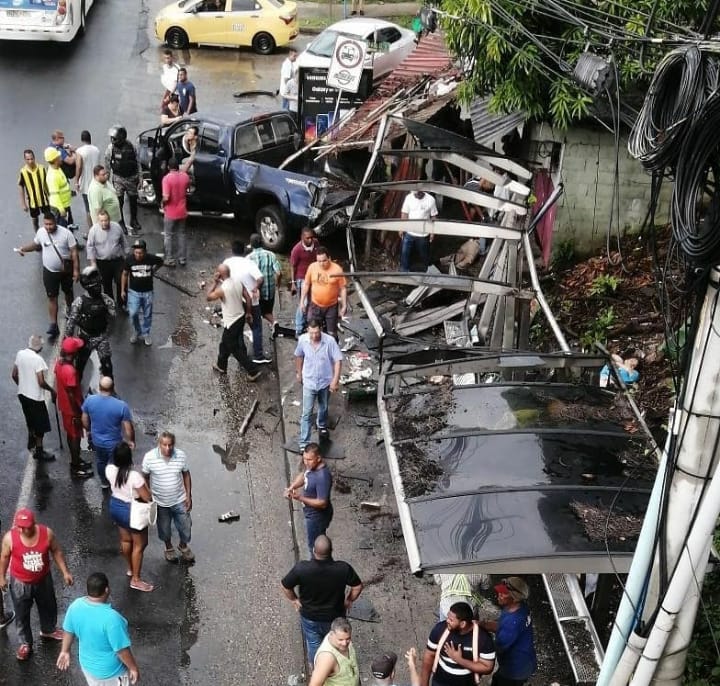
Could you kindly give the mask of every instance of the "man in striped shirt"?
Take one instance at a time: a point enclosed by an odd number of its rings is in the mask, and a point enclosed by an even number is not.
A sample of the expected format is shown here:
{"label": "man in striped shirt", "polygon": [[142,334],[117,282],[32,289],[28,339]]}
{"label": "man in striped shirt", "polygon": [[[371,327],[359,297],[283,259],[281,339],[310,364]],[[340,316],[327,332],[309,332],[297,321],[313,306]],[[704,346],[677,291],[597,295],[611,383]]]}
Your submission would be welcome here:
{"label": "man in striped shirt", "polygon": [[21,206],[24,212],[29,213],[34,230],[37,231],[39,227],[39,215],[49,213],[49,205],[46,178],[46,171],[43,166],[37,164],[34,151],[27,148],[24,152],[25,165],[20,169],[18,183]]}
{"label": "man in striped shirt", "polygon": [[192,481],[185,452],[175,447],[175,435],[165,430],[160,435],[157,448],[145,453],[142,464],[142,471],[145,476],[154,500],[157,504],[157,522],[158,536],[165,544],[165,559],[170,562],[177,562],[177,553],[172,544],[172,533],[171,529],[173,522],[180,538],[178,551],[182,559],[187,562],[193,562],[195,557],[188,544],[191,538]]}
{"label": "man in striped shirt", "polygon": [[449,608],[446,621],[437,623],[431,631],[424,652],[420,682],[422,686],[474,686],[479,682],[482,675],[492,674],[495,663],[495,653],[494,642],[488,633],[473,620],[472,608],[467,603],[457,602]]}

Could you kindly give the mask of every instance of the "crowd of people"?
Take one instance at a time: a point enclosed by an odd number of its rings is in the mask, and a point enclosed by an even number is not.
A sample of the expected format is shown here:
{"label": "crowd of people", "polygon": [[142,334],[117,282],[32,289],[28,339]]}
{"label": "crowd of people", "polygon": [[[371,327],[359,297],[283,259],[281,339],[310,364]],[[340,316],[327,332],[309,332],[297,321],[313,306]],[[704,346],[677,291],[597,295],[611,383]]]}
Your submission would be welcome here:
{"label": "crowd of people", "polygon": [[[66,321],[52,375],[41,354],[44,338],[34,333],[16,356],[12,372],[28,431],[28,449],[37,461],[53,461],[57,456],[44,448],[44,437],[52,429],[45,395],[49,392],[60,432],[60,415],[67,442],[71,478],[84,479],[96,476],[109,501],[108,513],[118,532],[120,551],[131,590],[150,593],[155,586],[141,577],[149,527],[154,522],[168,562],[195,562],[191,543],[192,480],[187,457],[170,431],[161,431],[156,445],[134,466],[135,432],[131,407],[116,394],[110,341],[113,319],[125,312],[133,322],[130,343],[150,345],[156,270],[187,265],[185,226],[192,162],[170,159],[162,185],[165,236],[163,256],[151,254],[143,238],[127,239],[142,230],[137,215],[139,172],[137,154],[123,127],[114,127],[104,158],[86,130],[77,149],[66,143],[62,131],[54,131],[44,154],[46,169],[27,148],[18,181],[22,209],[30,215],[35,238],[15,251],[20,255],[40,251],[50,323],[46,334],[51,341],[60,336],[58,297],[64,293]],[[342,356],[338,343],[338,325],[347,311],[347,289],[343,271],[307,227],[290,253],[290,292],[297,298],[294,319],[296,377],[302,385],[302,418],[297,444],[304,466],[285,490],[284,497],[302,504],[310,559],[299,561],[281,580],[282,592],[298,611],[310,672],[309,686],[359,686],[360,671],[347,615],[363,590],[363,582],[350,564],[333,558],[332,540],[326,535],[333,519],[332,474],[323,458],[322,443],[329,441],[328,408],[330,394],[338,390]],[[0,593],[0,629],[15,621],[18,639],[17,660],[29,660],[35,647],[29,619],[34,604],[40,617],[40,639],[63,642],[56,666],[68,670],[71,646],[78,641],[80,665],[89,686],[139,680],[139,667],[133,655],[127,620],[109,604],[110,584],[104,572],[92,572],[85,581],[87,594],[71,603],[59,628],[51,561],[69,586],[75,582],[54,531],[23,506],[16,513],[0,550],[0,592],[8,589],[13,610],[7,611]],[[441,592],[437,623],[431,630],[419,665],[414,647],[404,653],[413,686],[470,686],[493,671],[492,686],[522,686],[536,668],[531,617],[527,609],[528,584],[514,576],[494,586],[500,611],[498,620],[481,621],[476,618],[476,593],[489,579],[460,574],[438,576]],[[229,357],[236,357],[250,383],[260,379],[262,366],[272,362],[263,345],[263,320],[274,338],[280,329],[273,312],[282,274],[276,255],[262,247],[261,236],[252,234],[248,251],[240,240],[233,243],[231,255],[218,265],[207,287],[206,299],[221,306],[223,329],[213,369],[220,376],[228,373]],[[196,89],[168,50],[163,62],[162,124],[196,111]],[[375,657],[370,668],[375,685],[394,685],[398,654],[388,649]],[[433,218],[438,214],[433,198],[419,192],[408,195],[402,209],[402,218]],[[414,251],[426,264],[430,237],[404,234],[400,269],[407,270]],[[77,238],[70,200],[77,193],[82,195],[88,229],[84,247]],[[85,367],[93,350],[98,354],[101,377],[96,391],[83,394]],[[291,53],[281,89],[289,107],[295,54]],[[95,464],[82,460],[81,441],[86,435]],[[252,331],[252,354],[248,354],[244,336],[246,324]],[[313,441],[312,414],[316,407],[317,441]],[[131,209],[128,225],[123,215],[125,196]],[[74,283],[78,281],[86,293],[75,298]],[[86,250],[87,266],[81,267],[81,246]]]}

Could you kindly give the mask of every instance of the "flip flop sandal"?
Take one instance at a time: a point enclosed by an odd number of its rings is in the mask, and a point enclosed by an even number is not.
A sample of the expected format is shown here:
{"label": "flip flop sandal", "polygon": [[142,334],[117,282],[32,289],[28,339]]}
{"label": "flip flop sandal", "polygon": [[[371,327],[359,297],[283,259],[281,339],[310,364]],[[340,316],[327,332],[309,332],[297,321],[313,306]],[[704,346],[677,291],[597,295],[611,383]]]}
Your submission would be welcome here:
{"label": "flip flop sandal", "polygon": [[153,584],[141,580],[137,582],[131,582],[129,587],[133,589],[144,592],[153,592],[154,588]]}
{"label": "flip flop sandal", "polygon": [[240,515],[233,511],[229,511],[217,517],[219,522],[229,522],[236,521],[240,519]]}

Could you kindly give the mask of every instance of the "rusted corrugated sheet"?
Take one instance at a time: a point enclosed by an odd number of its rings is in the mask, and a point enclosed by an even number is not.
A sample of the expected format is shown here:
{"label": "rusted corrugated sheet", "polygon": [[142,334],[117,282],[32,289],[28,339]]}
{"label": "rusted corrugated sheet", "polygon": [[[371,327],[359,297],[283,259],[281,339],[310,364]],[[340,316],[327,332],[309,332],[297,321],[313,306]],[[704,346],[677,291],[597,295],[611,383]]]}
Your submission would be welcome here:
{"label": "rusted corrugated sheet", "polygon": [[489,107],[490,97],[475,98],[470,107],[470,114],[473,127],[473,132],[476,142],[490,146],[494,142],[499,140],[514,129],[522,126],[525,120],[525,115],[519,111],[507,114],[494,114],[490,112]]}

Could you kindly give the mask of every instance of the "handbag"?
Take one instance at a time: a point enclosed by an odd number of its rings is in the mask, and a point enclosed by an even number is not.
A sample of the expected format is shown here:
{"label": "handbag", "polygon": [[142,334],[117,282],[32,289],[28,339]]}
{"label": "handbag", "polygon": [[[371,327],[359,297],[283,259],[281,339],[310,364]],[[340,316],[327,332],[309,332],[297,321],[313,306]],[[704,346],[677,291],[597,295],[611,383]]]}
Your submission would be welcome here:
{"label": "handbag", "polygon": [[131,529],[142,530],[156,523],[157,517],[157,504],[155,501],[145,502],[135,499],[130,502],[130,509],[129,524]]}

